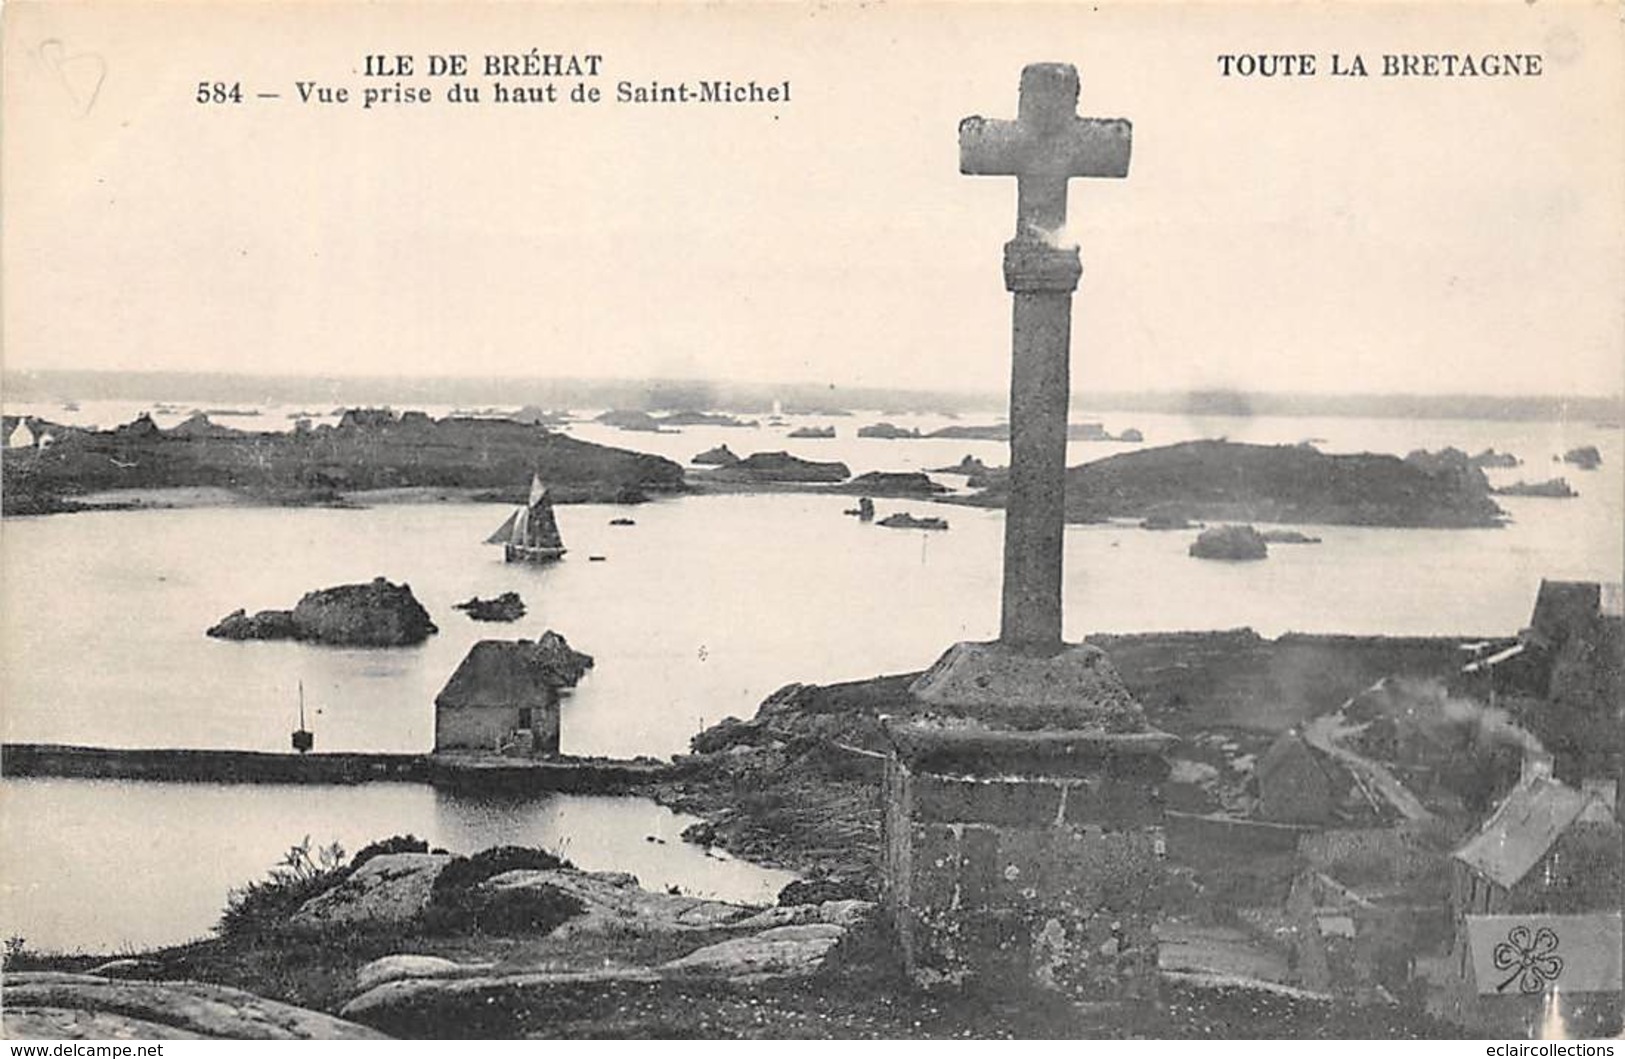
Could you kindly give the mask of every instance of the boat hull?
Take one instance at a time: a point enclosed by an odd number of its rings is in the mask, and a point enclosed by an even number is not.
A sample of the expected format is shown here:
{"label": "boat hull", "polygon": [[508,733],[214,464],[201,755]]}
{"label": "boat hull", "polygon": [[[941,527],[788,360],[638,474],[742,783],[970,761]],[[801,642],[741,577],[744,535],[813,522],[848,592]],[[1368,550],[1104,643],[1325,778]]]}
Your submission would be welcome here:
{"label": "boat hull", "polygon": [[559,560],[565,553],[566,549],[559,547],[536,547],[513,544],[505,544],[505,562],[544,563]]}

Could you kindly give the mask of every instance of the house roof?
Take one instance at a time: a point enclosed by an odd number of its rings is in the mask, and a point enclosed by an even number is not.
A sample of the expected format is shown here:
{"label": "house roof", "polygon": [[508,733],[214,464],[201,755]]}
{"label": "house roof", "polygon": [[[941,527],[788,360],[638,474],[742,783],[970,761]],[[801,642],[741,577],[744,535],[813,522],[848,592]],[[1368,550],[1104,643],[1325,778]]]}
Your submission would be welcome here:
{"label": "house roof", "polygon": [[1546,854],[1561,835],[1570,827],[1593,798],[1544,775],[1536,775],[1513,789],[1474,836],[1454,852],[1454,856],[1500,886],[1510,888],[1525,876]]}
{"label": "house roof", "polygon": [[547,706],[557,702],[559,687],[573,685],[580,672],[569,673],[569,660],[561,658],[557,648],[547,642],[484,640],[475,644],[435,700],[439,707],[506,707]]}
{"label": "house roof", "polygon": [[1568,915],[1466,915],[1465,930],[1478,995],[1526,996],[1552,989],[1567,993],[1620,992],[1622,981],[1622,916],[1618,911]]}
{"label": "house roof", "polygon": [[1274,741],[1261,757],[1256,768],[1256,775],[1260,783],[1272,781],[1286,769],[1316,769],[1325,776],[1335,788],[1345,782],[1341,768],[1306,741],[1296,729],[1285,732]]}

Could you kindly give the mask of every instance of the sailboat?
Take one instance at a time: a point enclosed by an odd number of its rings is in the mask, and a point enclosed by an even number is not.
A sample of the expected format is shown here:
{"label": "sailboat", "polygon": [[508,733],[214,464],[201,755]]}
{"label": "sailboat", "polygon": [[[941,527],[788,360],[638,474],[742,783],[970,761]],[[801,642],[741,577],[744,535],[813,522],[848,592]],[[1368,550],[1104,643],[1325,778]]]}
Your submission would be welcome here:
{"label": "sailboat", "polygon": [[548,490],[537,475],[533,475],[528,503],[515,509],[501,527],[486,540],[486,544],[500,544],[505,547],[505,562],[546,562],[556,560],[565,554]]}

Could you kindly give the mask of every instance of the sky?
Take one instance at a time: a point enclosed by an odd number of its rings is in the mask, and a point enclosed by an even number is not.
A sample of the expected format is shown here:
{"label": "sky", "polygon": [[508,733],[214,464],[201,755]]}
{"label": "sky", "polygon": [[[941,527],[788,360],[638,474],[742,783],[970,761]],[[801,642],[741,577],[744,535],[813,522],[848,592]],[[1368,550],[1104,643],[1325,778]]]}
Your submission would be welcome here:
{"label": "sky", "polygon": [[[103,368],[337,375],[660,377],[978,390],[1001,390],[1009,373],[1009,302],[999,265],[1016,216],[1013,179],[959,175],[955,129],[963,116],[1013,117],[1024,62],[1073,62],[1082,76],[1081,114],[1134,122],[1129,178],[1073,181],[1067,236],[1081,245],[1085,274],[1073,308],[1072,369],[1076,389],[1618,394],[1625,361],[1625,26],[1608,4],[1542,3],[1454,4],[734,5],[8,4],[0,172],[0,353],[6,369]],[[530,51],[603,55],[597,88],[718,79],[792,84],[789,103],[756,105],[496,104],[481,56]],[[365,54],[413,54],[432,103],[379,107],[299,102],[296,81],[361,89],[398,80],[361,75]],[[1382,54],[1540,53],[1539,78],[1380,77]],[[1221,77],[1220,54],[1315,53],[1316,77]],[[422,76],[429,53],[468,55],[480,104],[445,103],[448,79]],[[241,83],[245,104],[197,104],[198,81]],[[1330,77],[1331,53],[1363,56],[1372,77]]]}

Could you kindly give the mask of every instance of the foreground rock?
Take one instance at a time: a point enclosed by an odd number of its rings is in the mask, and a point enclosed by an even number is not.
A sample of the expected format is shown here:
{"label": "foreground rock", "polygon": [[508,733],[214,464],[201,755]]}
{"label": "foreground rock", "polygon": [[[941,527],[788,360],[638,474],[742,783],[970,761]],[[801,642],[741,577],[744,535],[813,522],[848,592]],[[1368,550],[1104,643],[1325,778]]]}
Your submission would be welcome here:
{"label": "foreground rock", "polygon": [[194,982],[132,981],[58,972],[7,973],[4,980],[5,1007],[0,1022],[5,1037],[16,1039],[140,1039],[369,1040],[386,1039],[382,1033],[344,1019],[275,1001],[238,989]]}
{"label": "foreground rock", "polygon": [[[536,886],[567,888],[589,903],[590,913],[555,930],[548,940],[551,951],[531,961],[463,962],[412,954],[389,955],[370,962],[356,971],[354,996],[341,1008],[344,1016],[389,1024],[430,1006],[486,1003],[488,998],[523,993],[545,995],[552,990],[614,983],[705,980],[741,986],[813,975],[850,930],[868,921],[876,906],[867,901],[844,901],[755,912],[747,907],[640,891],[630,875],[568,872],[515,873],[491,880],[489,886],[512,894]],[[682,936],[711,937],[720,931],[736,931],[736,936],[696,946],[673,958],[631,963],[572,959],[570,953],[585,933],[625,940],[659,935],[671,943]]]}
{"label": "foreground rock", "polygon": [[292,611],[267,610],[250,616],[240,608],[206,631],[213,638],[236,640],[263,639],[291,639],[337,646],[385,647],[416,645],[438,630],[407,584],[396,585],[379,576],[370,583],[338,586],[306,593]]}
{"label": "foreground rock", "polygon": [[720,480],[742,482],[787,483],[841,483],[852,475],[845,463],[812,461],[793,456],[783,451],[773,452],[758,452],[729,466],[718,469],[713,475]]}
{"label": "foreground rock", "polygon": [[422,915],[430,905],[436,881],[453,859],[452,855],[425,853],[384,854],[368,860],[341,882],[307,901],[289,920],[292,927],[306,929],[319,929],[360,924],[406,923]]}
{"label": "foreground rock", "polygon": [[1225,560],[1260,560],[1267,557],[1268,549],[1265,537],[1250,525],[1228,525],[1204,530],[1190,546],[1189,554],[1195,558]]}
{"label": "foreground rock", "polygon": [[[1487,481],[1464,454],[1414,454],[1406,459],[1374,454],[1329,455],[1301,445],[1268,446],[1212,441],[1196,441],[1121,454],[1068,469],[1066,514],[1069,522],[1098,522],[1113,518],[1142,519],[1157,511],[1175,510],[1194,520],[1450,528],[1497,526],[1504,514],[1490,498]],[[982,506],[1003,506],[1008,493],[1005,481],[994,479],[985,492],[958,502]]]}

